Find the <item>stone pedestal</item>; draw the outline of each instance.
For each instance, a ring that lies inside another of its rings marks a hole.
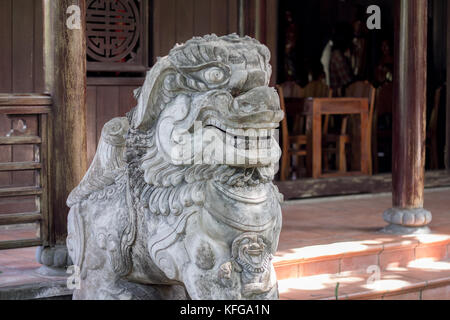
[[[383,217],[385,221],[389,223],[389,225],[382,229],[382,232],[390,234],[423,234],[430,233],[430,229],[426,226],[432,221],[432,216],[430,212],[422,208],[409,209],[391,208],[383,212]]]
[[[66,272],[66,268],[72,264],[68,251],[66,246],[60,245],[59,246],[49,247],[38,247],[36,254],[36,259],[38,263],[43,265],[36,271],[42,275],[51,276],[67,276]]]

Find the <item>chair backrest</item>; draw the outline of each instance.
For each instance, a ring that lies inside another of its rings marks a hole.
[[[392,114],[393,98],[393,84],[390,82],[385,82],[384,84],[377,88],[376,92],[375,103],[375,108],[374,113],[375,113],[377,117],[384,114]]]
[[[368,98],[369,100],[369,105],[371,102],[373,98],[374,101],[375,89],[371,84],[371,83],[366,80],[367,81],[357,81],[349,85],[345,90],[345,97],[364,98]]]
[[[375,105],[375,101],[376,89],[367,81],[357,81],[348,86],[345,91],[345,97],[364,98],[368,98],[369,104],[369,123],[373,123],[373,114]]]
[[[279,85],[283,90],[284,98],[301,98],[305,97],[304,93],[304,89],[294,81],[289,81],[279,84]]]
[[[374,111],[375,105],[375,101],[376,89],[367,81],[357,81],[349,85],[345,90],[345,97],[362,98],[367,98],[369,103],[369,109],[368,122],[369,124],[367,130],[367,136],[366,136],[368,148],[369,160],[369,165],[368,163],[370,175],[372,174],[372,132]]]
[[[326,97],[330,97],[332,96],[332,92],[330,88],[322,81],[321,80],[317,80],[315,81],[310,82],[305,86],[304,91],[304,96],[307,97],[314,97],[319,98]]]

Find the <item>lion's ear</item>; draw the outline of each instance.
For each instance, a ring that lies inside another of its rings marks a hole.
[[[160,112],[162,107],[158,97],[161,92],[165,77],[167,73],[173,72],[173,68],[168,58],[164,57],[158,59],[157,63],[148,71],[143,86],[134,92],[138,102],[133,115],[131,123],[132,128],[144,131],[148,130],[157,118]]]

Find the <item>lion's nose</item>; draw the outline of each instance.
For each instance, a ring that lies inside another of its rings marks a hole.
[[[235,98],[233,107],[235,112],[244,114],[267,111],[280,111],[279,99],[278,95],[274,89],[266,86],[261,86],[253,89]]]
[[[258,123],[269,122],[276,123],[282,120],[284,115],[280,108],[278,95],[274,89],[266,86],[262,86],[253,89],[235,98],[233,104],[232,117],[247,122]]]

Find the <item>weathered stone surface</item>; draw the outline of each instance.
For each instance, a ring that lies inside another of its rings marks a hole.
[[[67,250],[66,246],[58,245],[53,247],[38,247],[36,253],[36,258],[37,262],[48,267],[65,269],[69,265],[71,265],[71,261],[69,256]]]
[[[280,148],[272,136],[283,116],[276,91],[268,86],[271,71],[269,49],[249,37],[207,35],[201,38],[197,37],[172,49],[168,56],[161,58],[148,73],[143,87],[136,91],[137,105],[125,118],[115,118],[104,126],[93,163],[78,187],[72,191],[67,201],[69,207],[67,247],[74,264],[80,268],[81,287],[73,293],[76,299],[278,299],[278,294],[275,272],[271,260],[277,248],[281,224],[280,194],[273,184],[274,168],[280,157]]]
[[[0,289],[0,300],[24,300],[47,299],[62,299],[67,300],[71,299],[72,293],[73,291],[67,288],[67,283],[66,279],[60,278],[56,279],[53,279],[36,283],[36,282],[27,284],[2,287]]]
[[[390,208],[383,213],[383,217],[385,221],[391,223],[380,231],[390,234],[423,234],[430,233],[430,229],[426,226],[431,223],[432,217],[431,213],[429,211],[422,208]]]

